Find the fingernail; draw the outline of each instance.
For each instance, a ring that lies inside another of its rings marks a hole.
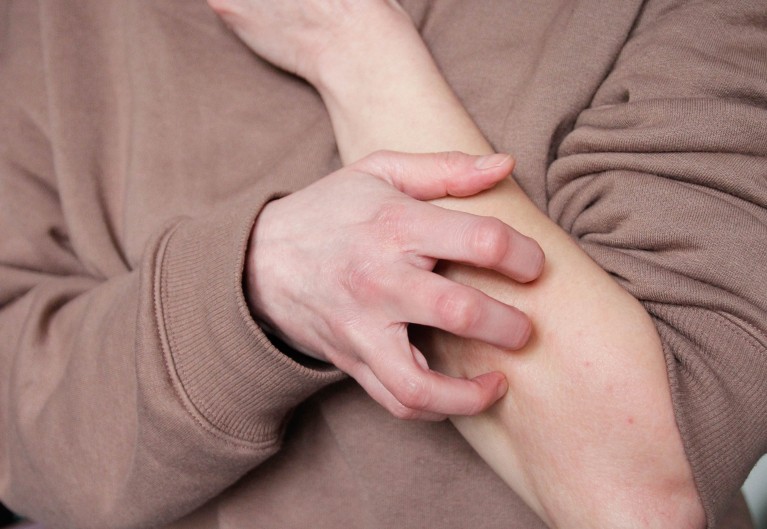
[[[496,153],[498,154],[486,155],[481,157],[476,160],[475,164],[475,168],[481,170],[488,170],[496,168],[501,166],[508,162],[511,158],[510,154]]]

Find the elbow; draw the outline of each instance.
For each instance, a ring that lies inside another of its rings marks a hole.
[[[660,529],[668,528],[693,529],[706,529],[706,517],[704,509],[694,483],[690,481],[669,494],[664,493],[662,497],[656,496],[656,500],[658,507],[657,514],[654,515],[656,522],[647,524],[647,527],[656,527]]]
[[[599,528],[626,529],[704,529],[706,525],[706,516],[695,486],[691,478],[670,487],[661,485],[645,490],[634,489],[615,494],[613,500],[604,502],[604,506],[596,517],[598,521],[592,527]]]
[[[659,472],[654,472],[655,479],[639,479],[635,476],[624,474],[621,479],[591,479],[581,482],[577,490],[571,488],[568,492],[543,503],[540,513],[550,529],[706,529],[706,515],[691,474],[674,478]]]

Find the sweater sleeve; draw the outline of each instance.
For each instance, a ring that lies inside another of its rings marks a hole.
[[[561,145],[548,175],[550,215],[576,238],[586,252],[642,303],[653,318],[664,347],[676,418],[710,527],[716,527],[756,460],[767,450],[767,210],[767,19],[762,2],[648,2],[609,75]]]
[[[335,370],[312,369],[295,362],[274,347],[251,318],[242,291],[243,263],[250,230],[263,203],[282,190],[253,188],[195,218],[173,218],[148,238],[141,261],[105,273],[73,246],[56,176],[57,161],[47,141],[44,105],[26,104],[38,83],[39,63],[34,28],[34,2],[19,2],[1,7],[3,46],[0,67],[0,429],[0,498],[13,510],[56,527],[154,527],[182,516],[216,495],[279,449],[283,428],[292,409],[313,392],[341,377]],[[118,249],[105,246],[103,251],[120,262]]]

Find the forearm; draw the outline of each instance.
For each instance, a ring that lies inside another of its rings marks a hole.
[[[480,417],[454,419],[456,426],[503,479],[552,527],[667,527],[686,519],[690,527],[700,525],[702,515],[674,420],[661,344],[647,313],[573,242],[570,236],[539,211],[512,180],[478,197],[440,202],[442,206],[497,217],[538,241],[548,256],[545,273],[537,282],[526,287],[484,272],[452,265],[443,268],[447,275],[481,289],[527,312],[535,324],[535,335],[525,350],[514,354],[432,332],[423,338],[430,346],[432,364],[452,374],[473,375],[490,370],[503,370],[509,381],[509,393],[497,407]],[[317,83],[331,115],[344,161],[351,161],[379,148],[414,151],[458,150],[481,153],[492,149],[464,111],[413,32],[396,39],[379,40],[380,46],[365,50],[364,60],[351,60]]]
[[[365,39],[364,44],[343,49],[345,61],[337,61],[332,53],[327,53],[326,64],[320,64],[316,78],[311,80],[322,96],[332,121],[342,161],[347,164],[380,149],[409,152],[438,152],[448,150],[456,150],[473,154],[486,154],[494,151],[447,84],[415,29],[409,27],[404,32],[399,13],[389,13],[390,17],[377,23],[376,34],[379,38]]]

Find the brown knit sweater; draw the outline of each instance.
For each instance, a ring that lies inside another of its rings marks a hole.
[[[305,186],[339,166],[333,135],[322,101],[308,85],[261,62],[226,31],[202,0],[7,0],[0,7],[0,498],[14,509],[53,527],[298,528],[539,528],[543,524],[446,423],[414,423],[393,419],[339,372],[300,365],[275,348],[250,317],[240,284],[250,226],[266,200]],[[762,1],[714,2],[648,1],[404,0],[446,77],[495,148],[517,156],[516,179],[532,199],[649,310],[663,339],[676,417],[711,528],[750,527],[737,490],[753,464],[767,449],[767,8]]]

